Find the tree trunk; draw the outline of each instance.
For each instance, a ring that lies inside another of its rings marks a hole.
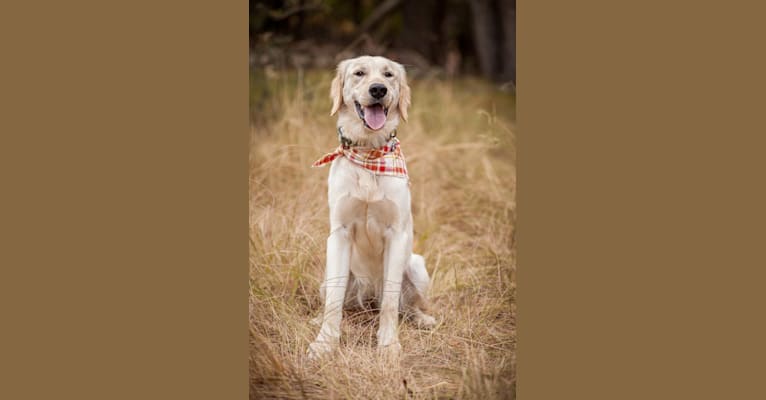
[[[470,2],[473,18],[474,41],[480,70],[483,76],[495,81],[515,81],[515,28],[516,24],[515,7],[515,0],[475,0]]]
[[[472,11],[473,21],[474,41],[479,67],[482,75],[490,79],[495,79],[498,68],[497,39],[495,20],[495,14],[491,0],[475,0],[470,2]]]
[[[443,15],[443,2],[432,0],[421,0],[417,1],[405,1],[402,10],[403,24],[401,34],[399,38],[400,44],[417,52],[432,62],[436,61],[439,57],[439,36],[441,16]]]
[[[500,0],[500,10],[499,14],[502,19],[503,40],[502,65],[502,71],[501,78],[505,81],[512,81],[515,85],[516,81],[516,0]]]

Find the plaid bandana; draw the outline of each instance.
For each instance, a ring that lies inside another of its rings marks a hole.
[[[350,141],[343,136],[339,130],[339,135],[341,144],[334,152],[327,154],[312,164],[312,167],[320,167],[327,164],[340,157],[345,157],[354,164],[372,172],[377,175],[381,175],[408,178],[408,175],[404,156],[401,151],[399,141],[394,134],[384,146],[377,148],[352,147]]]

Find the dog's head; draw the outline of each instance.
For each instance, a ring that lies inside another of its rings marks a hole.
[[[407,111],[410,104],[410,89],[407,83],[404,66],[383,57],[363,56],[356,58],[345,60],[339,63],[336,75],[332,82],[330,93],[333,102],[332,106],[331,115],[339,114],[339,125],[343,124],[344,129],[354,136],[371,135],[382,133],[386,135],[395,129],[399,121],[399,117],[406,121],[408,116]]]

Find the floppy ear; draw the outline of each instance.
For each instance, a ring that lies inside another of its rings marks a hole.
[[[343,103],[343,84],[345,77],[346,62],[344,61],[338,64],[337,69],[336,75],[333,80],[331,84],[330,92],[330,96],[333,102],[331,112],[331,116],[336,114]]]
[[[400,88],[399,92],[398,107],[399,113],[404,121],[406,122],[408,118],[408,108],[411,103],[411,92],[407,82],[406,76],[406,72],[403,66],[399,65],[400,73],[399,84]]]

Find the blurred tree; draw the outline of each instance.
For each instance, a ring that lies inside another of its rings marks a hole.
[[[437,66],[449,76],[478,70],[483,76],[498,82],[515,81],[515,0],[257,0],[250,0],[250,28],[251,48],[254,53],[269,53],[266,57],[250,57],[268,63],[275,62],[271,55],[278,53],[285,57],[301,57],[311,60],[320,60],[352,54],[365,53],[395,56],[403,62],[420,67]],[[286,62],[278,62],[280,66],[293,65]]]
[[[442,48],[440,42],[440,23],[443,17],[444,11],[444,1],[432,0],[423,0],[419,1],[405,1],[402,8],[403,25],[397,41],[398,45],[404,47],[408,47],[433,62],[438,63],[442,57]]]
[[[477,54],[479,61],[479,66],[483,75],[494,80],[510,80],[515,82],[515,0],[474,0],[470,2],[473,18],[473,27]]]

